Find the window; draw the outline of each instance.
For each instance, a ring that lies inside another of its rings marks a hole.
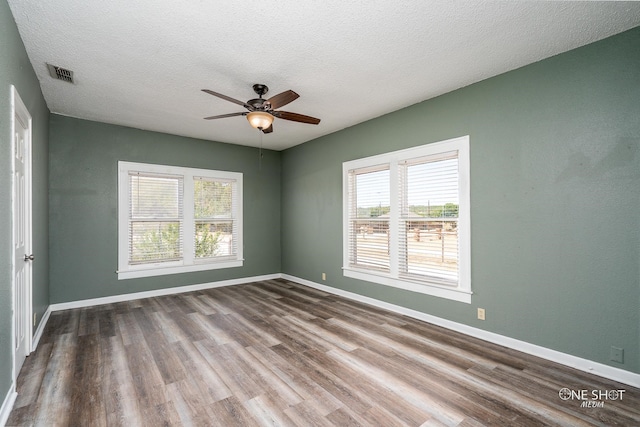
[[[242,266],[242,173],[237,173],[127,162],[120,161],[119,165],[118,188],[119,205],[118,232],[118,279],[124,279]]]
[[[469,179],[469,137],[459,138],[343,163],[344,230],[343,269],[345,276],[464,302],[471,303],[470,270],[470,208]]]

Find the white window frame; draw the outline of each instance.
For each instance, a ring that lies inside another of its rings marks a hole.
[[[118,161],[118,280],[210,270],[243,266],[243,203],[243,173],[161,165]],[[164,262],[155,262],[143,264],[129,264],[129,235],[128,231],[129,211],[129,172],[136,172],[165,175],[183,176],[183,228],[183,236],[184,242],[183,257],[180,261]],[[194,208],[194,181],[195,177],[235,181],[237,185],[237,192],[234,218],[237,223],[237,254],[234,258],[225,257],[221,259],[209,258],[205,260],[195,259],[194,246],[194,232],[195,227]]]
[[[471,303],[471,270],[470,217],[470,180],[469,135],[406,149],[354,160],[343,163],[343,276],[352,278],[466,303]],[[458,151],[459,208],[458,217],[459,242],[458,277],[457,286],[448,286],[437,282],[413,281],[400,275],[398,262],[399,238],[397,230],[399,222],[400,193],[398,183],[400,163],[423,157],[434,156],[453,151]],[[390,169],[391,210],[390,215],[390,267],[389,272],[373,270],[350,265],[349,254],[349,171],[375,167],[388,164]]]

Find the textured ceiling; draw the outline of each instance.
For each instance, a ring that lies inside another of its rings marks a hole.
[[[269,85],[268,97],[292,88],[301,97],[281,109],[322,118],[317,126],[275,119],[274,132],[263,137],[264,148],[281,150],[450,91],[640,25],[640,2],[421,1],[358,0],[354,1],[244,0],[240,2],[205,0],[8,0],[51,113],[222,142],[258,146],[261,136],[242,116],[209,121],[202,117],[241,111],[242,107],[201,92],[204,87],[243,101],[256,97],[251,87],[255,82]],[[49,77],[46,62],[74,70],[76,83],[72,85]]]

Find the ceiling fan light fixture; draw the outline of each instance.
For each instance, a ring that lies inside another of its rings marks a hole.
[[[261,130],[268,129],[271,125],[273,121],[274,117],[270,114],[266,112],[262,111],[254,111],[247,114],[247,119],[252,127]]]

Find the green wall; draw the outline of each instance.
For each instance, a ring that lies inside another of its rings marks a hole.
[[[284,151],[282,159],[282,271],[287,274],[346,290],[640,374],[640,27],[630,31],[499,76]],[[347,278],[342,276],[342,213],[341,164],[345,161],[460,136],[470,134],[471,168],[472,288],[474,294],[470,305]],[[611,345],[625,349],[624,365],[608,361]],[[476,307],[486,308],[487,321],[476,320]],[[321,272],[327,272],[327,282],[321,281]]]
[[[36,260],[33,264],[33,309],[39,322],[49,303],[48,284],[48,200],[47,196],[48,128],[49,112],[42,96],[39,85],[14,22],[13,17],[5,0],[0,0],[0,406],[11,386],[12,360],[11,344],[12,324],[12,306],[11,265],[13,257],[11,247],[11,196],[12,192],[11,181],[11,85],[15,86],[33,119],[33,252],[36,256]]]
[[[50,140],[49,183],[51,261],[50,274],[50,303],[58,303],[187,285],[204,283],[276,273],[280,272],[280,175],[281,165],[279,152],[265,150],[263,160],[259,162],[258,149],[158,133],[55,115],[50,116]],[[119,160],[239,172],[243,172],[244,214],[244,267],[126,280],[117,280],[117,164]]]

